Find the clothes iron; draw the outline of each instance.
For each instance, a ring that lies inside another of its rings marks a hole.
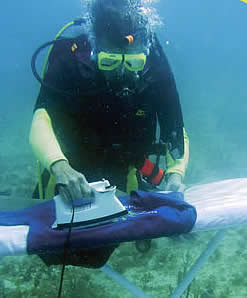
[[[73,207],[72,202],[63,200],[60,194],[54,197],[56,212],[56,219],[52,227],[54,229],[61,229],[70,227],[71,224],[73,228],[74,227],[78,227],[82,228],[95,226],[100,224],[104,224],[110,222],[114,218],[127,214],[128,212],[122,204],[115,195],[116,190],[116,186],[110,186],[109,180],[104,180],[88,184],[93,188],[94,194],[93,198],[86,200],[85,198],[80,200],[74,201],[74,218],[72,223],[72,215]]]

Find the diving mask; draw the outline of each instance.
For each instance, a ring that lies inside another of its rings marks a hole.
[[[127,70],[132,71],[141,71],[143,70],[146,63],[146,56],[144,53],[136,54],[126,54],[108,53],[102,51],[98,53],[98,68],[101,70],[110,70],[108,71],[114,70],[120,66],[121,65],[123,65]]]

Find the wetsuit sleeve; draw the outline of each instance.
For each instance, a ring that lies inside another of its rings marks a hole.
[[[184,177],[189,158],[189,140],[186,132],[184,128],[184,124],[180,101],[174,77],[166,56],[157,38],[156,39],[156,45],[153,50],[152,61],[156,66],[155,71],[156,80],[155,81],[156,99],[158,119],[160,126],[160,141],[167,144],[167,150],[166,154],[167,164],[167,168],[165,174],[177,173]]]
[[[34,109],[33,121],[32,122],[30,134],[30,144],[36,156],[40,161],[43,166],[49,170],[51,165],[58,160],[66,160],[58,140],[58,130],[68,109],[68,100],[71,101],[65,91],[69,88],[73,88],[73,84],[75,75],[75,62],[70,49],[59,43],[56,47],[54,47],[49,57],[49,66],[44,78],[44,83],[41,87]]]
[[[184,156],[183,154],[182,158],[174,159],[171,155],[167,149],[166,155],[167,167],[165,174],[168,175],[174,173],[180,174],[183,177],[183,179],[185,174],[189,159],[189,139],[185,129],[183,129],[184,139]]]
[[[50,170],[51,165],[55,162],[59,160],[67,160],[63,153],[60,145],[58,141],[56,136],[56,132],[57,114],[62,113],[65,109],[64,98],[59,94],[42,85],[34,108],[34,113],[30,132],[29,141],[33,151],[36,157],[47,170]],[[49,82],[53,86],[60,88],[64,80],[63,76],[63,72],[60,68],[59,62],[54,67],[49,69],[45,77],[45,82]],[[56,75],[58,73],[61,75]]]
[[[62,151],[54,133],[50,117],[45,109],[37,109],[34,114],[32,122],[29,140],[34,153],[43,166],[49,170],[51,165],[55,162],[59,160],[67,160]]]

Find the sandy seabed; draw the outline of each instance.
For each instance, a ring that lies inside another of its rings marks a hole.
[[[108,264],[151,297],[170,297],[176,287],[183,278],[190,267],[206,246],[208,241],[215,233],[209,232],[185,239],[181,237],[169,239],[161,239],[153,240],[151,250],[144,254],[137,252],[133,243],[122,244],[113,254]],[[247,297],[246,278],[247,269],[246,262],[246,232],[243,228],[228,231],[220,246],[205,265],[182,297],[219,298]],[[61,266],[52,266],[48,267],[36,256],[18,256],[14,257],[5,257],[1,259],[0,270],[0,297],[57,297],[61,271]],[[98,297],[127,298],[134,296],[124,289],[98,269],[88,269],[77,267],[67,266],[65,271],[62,297],[84,297],[89,298]]]

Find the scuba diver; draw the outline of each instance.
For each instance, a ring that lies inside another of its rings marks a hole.
[[[43,78],[38,77],[41,87],[35,106],[30,135],[30,143],[38,160],[45,170],[42,175],[42,188],[39,193],[51,194],[48,189],[52,184],[56,186],[55,190],[66,200],[75,200],[82,197],[88,198],[92,193],[89,183],[105,178],[122,191],[129,193],[134,189],[184,191],[183,180],[188,162],[189,150],[188,136],[185,131],[179,98],[174,78],[165,54],[149,20],[139,1],[119,0],[94,0],[89,2],[88,15],[83,21],[84,32],[77,37],[69,38],[60,38],[46,45],[52,45],[48,60],[47,68]],[[115,248],[110,247],[90,252],[81,263],[97,267],[105,263]],[[156,157],[151,162],[150,156]]]

